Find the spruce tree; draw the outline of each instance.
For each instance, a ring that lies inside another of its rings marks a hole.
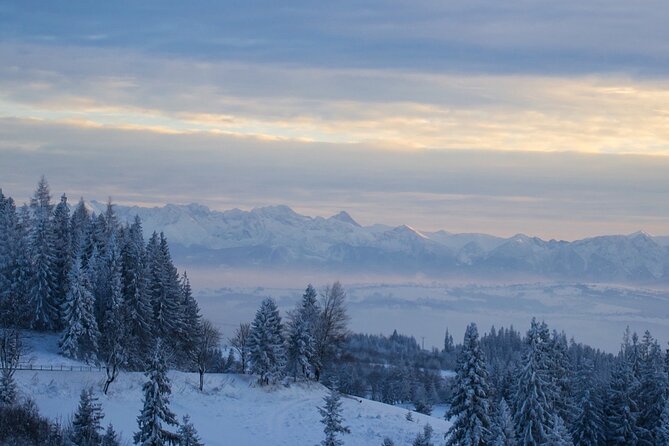
[[[81,269],[81,261],[78,255],[69,274],[69,285],[65,304],[63,309],[65,328],[59,344],[61,353],[66,356],[86,362],[93,362],[97,361],[98,341],[100,335],[94,313],[94,302],[87,276]]]
[[[59,318],[55,324],[56,328],[63,328],[64,319],[63,311],[67,296],[69,284],[70,272],[73,262],[73,254],[71,238],[70,217],[69,207],[67,203],[67,197],[63,194],[60,202],[55,208],[53,221],[54,259],[54,276],[55,284],[53,300],[54,304],[59,310]]]
[[[515,437],[515,431],[511,411],[505,399],[501,399],[499,405],[494,425],[494,439],[491,444],[494,446],[516,446],[517,444]]]
[[[192,424],[188,415],[184,415],[178,430],[179,441],[178,446],[204,446],[193,424]]]
[[[39,330],[49,330],[54,328],[57,324],[59,316],[59,310],[55,303],[56,287],[54,241],[53,236],[52,215],[53,207],[47,181],[42,176],[31,202],[31,226],[29,247],[30,257],[30,271],[31,275],[30,296],[32,307],[32,328]]]
[[[107,427],[107,428],[100,444],[102,446],[120,446],[120,440],[118,435],[114,429],[111,423]]]
[[[579,414],[574,423],[573,436],[576,444],[586,446],[595,446],[601,444],[604,440],[603,436],[602,421],[599,415],[596,405],[594,403],[589,390],[585,390],[584,394],[581,400]]]
[[[548,395],[552,394],[549,390],[551,384],[550,378],[547,374],[547,366],[545,352],[545,339],[541,334],[542,326],[533,319],[525,341],[527,350],[522,361],[518,379],[518,384],[514,404],[515,408],[514,421],[516,428],[516,434],[520,445],[527,446],[536,446],[543,445],[547,440],[550,429],[552,407]]]
[[[267,297],[261,304],[252,323],[249,344],[250,357],[252,364],[252,371],[258,375],[260,384],[268,384],[275,381],[281,377],[286,359],[282,329],[281,318],[277,307],[273,299]]]
[[[446,415],[447,419],[456,418],[447,435],[447,445],[456,446],[466,444],[474,446],[481,446],[489,444],[491,424],[489,416],[489,397],[488,376],[484,354],[480,347],[476,324],[472,323],[466,328],[462,349],[459,356],[454,383],[454,394],[451,405]]]
[[[99,446],[102,439],[100,422],[103,417],[101,406],[98,404],[97,399],[93,394],[92,388],[82,389],[79,405],[72,422],[72,432],[71,439],[74,444],[78,446]]]
[[[122,367],[127,363],[128,353],[126,346],[126,340],[127,332],[122,310],[123,304],[121,268],[120,250],[117,242],[116,233],[112,232],[107,244],[105,257],[102,262],[102,270],[107,281],[102,288],[103,294],[99,296],[102,315],[100,326],[101,335],[99,341],[99,359],[104,363],[107,377],[104,387],[104,393],[106,394],[112,382],[114,382]]]
[[[419,433],[414,440],[411,446],[434,446],[433,441],[432,443],[433,429],[429,423],[424,426],[423,432]],[[462,444],[467,444],[466,442]]]
[[[165,425],[177,426],[176,417],[169,407],[169,396],[171,392],[170,382],[167,376],[167,366],[162,353],[162,344],[158,342],[149,369],[146,373],[148,380],[143,386],[143,407],[137,419],[139,429],[134,436],[135,444],[142,446],[164,446],[170,442],[175,443],[179,441],[178,435],[166,429]]]
[[[558,414],[553,415],[552,425],[549,433],[548,438],[547,446],[574,446],[574,442],[573,442],[570,434],[566,427],[564,422]]]
[[[122,313],[126,324],[127,330],[129,366],[135,369],[142,367],[144,362],[148,357],[152,340],[152,324],[153,318],[149,292],[147,260],[142,231],[141,220],[136,216],[133,224],[127,229],[121,250],[122,265],[123,299]]]
[[[343,445],[343,441],[339,438],[340,434],[350,433],[350,429],[343,425],[342,409],[341,396],[338,391],[335,383],[332,382],[330,392],[324,398],[324,407],[318,408],[319,412],[322,417],[321,422],[324,426],[325,439],[321,443],[322,446],[339,446]]]
[[[310,326],[302,313],[298,310],[290,315],[290,320],[288,324],[287,343],[287,357],[288,363],[287,368],[296,381],[298,376],[306,378],[310,378],[313,374],[312,367],[313,359],[315,354],[314,341]]]
[[[660,347],[656,340],[646,330],[640,348],[641,353],[640,370],[639,406],[640,410],[637,425],[637,433],[639,444],[643,446],[649,446],[658,444],[655,437],[661,424],[660,420],[666,404],[668,382]]]
[[[606,418],[608,444],[616,446],[636,444],[638,440],[637,435],[637,420],[639,412],[637,403],[639,384],[634,375],[627,352],[624,348],[620,353],[615,364],[609,383],[607,420]]]

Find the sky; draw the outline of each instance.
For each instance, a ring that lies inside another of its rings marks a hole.
[[[547,2],[533,0],[409,1],[193,1],[44,2],[4,0],[0,10],[0,188],[21,201],[28,199],[42,173],[48,178],[54,194],[143,205],[199,202],[217,210],[285,204],[304,214],[326,216],[345,209],[361,223],[407,224],[423,230],[475,231],[505,236],[520,233],[567,240],[601,234],[619,234],[643,230],[656,235],[669,235],[669,5],[664,1],[606,0]]]

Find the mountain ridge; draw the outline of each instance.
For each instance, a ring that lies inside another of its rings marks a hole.
[[[453,233],[446,231],[421,231],[404,224],[394,227],[380,224],[361,226],[345,210],[327,218],[305,216],[284,205],[257,207],[247,211],[237,209],[217,211],[196,203],[184,205],[169,204],[161,207],[114,206],[121,221],[130,222],[137,214],[142,219],[146,236],[154,231],[164,232],[172,245],[176,259],[187,264],[218,266],[327,268],[338,271],[361,270],[378,273],[425,274],[432,277],[466,274],[473,276],[508,275],[600,281],[618,280],[636,282],[669,282],[669,237],[654,237],[642,231],[626,235],[603,235],[571,241],[547,240],[522,234],[507,238],[477,233]],[[95,213],[103,212],[106,205],[92,200],[88,206]]]

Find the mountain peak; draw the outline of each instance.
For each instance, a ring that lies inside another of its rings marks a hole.
[[[265,215],[275,217],[293,217],[298,215],[293,209],[286,205],[274,205],[270,206],[258,207],[252,209],[252,213]]]
[[[334,220],[350,224],[357,227],[361,227],[346,211],[342,211],[328,218],[328,220]]]

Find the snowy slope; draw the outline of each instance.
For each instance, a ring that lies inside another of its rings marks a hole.
[[[632,234],[595,237],[571,242],[541,239],[521,234],[505,239],[483,234],[453,234],[445,231],[423,232],[405,225],[390,227],[382,225],[362,227],[345,211],[328,218],[303,216],[286,206],[261,207],[248,211],[235,209],[218,213],[198,204],[170,205],[154,208],[115,206],[122,221],[130,221],[138,214],[142,219],[147,235],[154,231],[164,232],[170,241],[177,262],[182,265],[216,267],[304,267],[340,271],[364,271],[369,273],[414,274],[423,273],[432,277],[463,276],[478,278],[505,277],[509,276],[598,281],[669,282],[669,250],[665,237],[654,238],[642,232]],[[103,212],[106,205],[91,201],[90,208],[98,213]]]
[[[197,390],[198,375],[178,372],[170,372],[172,387],[171,407],[179,417],[188,413],[206,445],[316,445],[322,440],[322,427],[317,409],[327,391],[321,385],[312,383],[292,384],[288,387],[280,386],[269,389],[257,387],[251,377],[227,374],[207,375],[204,394]],[[145,379],[142,373],[122,373],[113,385],[107,397],[100,392],[104,372],[50,372],[18,371],[16,376],[22,394],[35,400],[41,412],[48,417],[67,420],[76,409],[81,389],[87,386],[93,386],[105,413],[104,425],[110,422],[122,433],[125,440],[130,440],[137,427],[136,417],[141,407],[141,387]],[[426,421],[434,427],[438,439],[447,431],[449,423],[442,419],[415,414],[413,423],[405,419],[406,410],[376,402],[357,398],[343,398],[344,418],[352,433],[344,437],[344,445],[359,446],[380,444],[385,436],[393,438],[397,444],[409,444]],[[46,362],[57,365],[56,336],[40,335],[32,339],[34,364]],[[63,363],[72,364],[67,359],[60,358]]]

